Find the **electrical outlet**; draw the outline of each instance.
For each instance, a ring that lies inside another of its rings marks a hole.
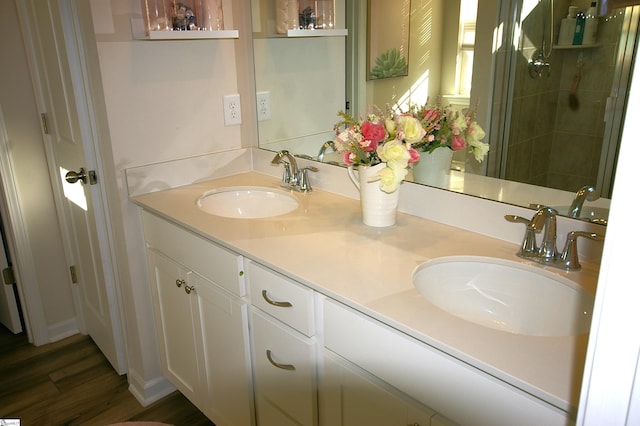
[[[270,96],[270,92],[266,91],[257,92],[256,96],[257,100],[257,109],[258,121],[263,121],[271,119],[271,109]]]
[[[240,94],[233,94],[223,96],[224,117],[224,121],[226,126],[237,125],[242,124],[241,115]]]

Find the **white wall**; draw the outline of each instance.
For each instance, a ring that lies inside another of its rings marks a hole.
[[[120,269],[128,271],[125,277],[121,275],[121,291],[127,338],[130,389],[142,403],[150,403],[173,389],[162,377],[155,338],[143,237],[138,210],[129,201],[123,170],[134,167],[240,148],[242,144],[242,127],[224,125],[222,105],[223,94],[245,93],[238,87],[237,68],[236,47],[238,41],[232,39],[164,41],[134,40],[131,31],[131,18],[141,18],[140,2],[136,0],[89,0],[91,5],[110,141],[117,188],[119,195],[122,235],[116,235],[127,254],[121,257]],[[233,8],[230,0],[224,0],[225,29],[234,29]],[[248,121],[252,121],[252,113],[243,114]]]

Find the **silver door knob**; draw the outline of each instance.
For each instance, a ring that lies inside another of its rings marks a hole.
[[[66,172],[65,179],[68,183],[75,183],[80,181],[85,185],[88,179],[89,185],[95,185],[97,182],[97,176],[95,171],[91,170],[85,171],[85,168],[80,168],[79,172],[73,171]]]

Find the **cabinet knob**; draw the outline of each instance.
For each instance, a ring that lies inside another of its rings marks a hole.
[[[290,364],[284,364],[278,363],[274,361],[271,354],[271,350],[266,350],[266,355],[269,362],[274,366],[280,369],[288,370],[291,371],[295,371],[296,369],[294,365]]]
[[[181,279],[176,279],[176,281],[175,282],[177,287],[179,288],[183,285],[185,284],[185,280]]]
[[[185,286],[185,288],[184,289],[187,294],[191,294],[193,291],[195,294],[195,286]]]
[[[289,302],[285,302],[275,301],[269,298],[268,293],[267,295],[267,290],[262,290],[262,295],[265,301],[271,305],[279,307],[292,307],[292,304]]]

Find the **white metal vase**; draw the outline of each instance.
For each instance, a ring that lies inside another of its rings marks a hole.
[[[441,187],[448,184],[453,154],[453,150],[446,148],[438,148],[430,153],[424,152],[420,152],[420,159],[417,163],[413,164],[413,174],[415,182]]]
[[[374,166],[359,165],[356,172],[352,166],[348,166],[348,173],[351,180],[358,189],[360,193],[360,197],[362,217],[364,224],[372,227],[387,227],[395,225],[397,216],[397,210],[399,199],[399,191],[397,188],[394,192],[388,193],[381,190],[379,180],[372,181],[377,173],[386,166],[385,162]]]

